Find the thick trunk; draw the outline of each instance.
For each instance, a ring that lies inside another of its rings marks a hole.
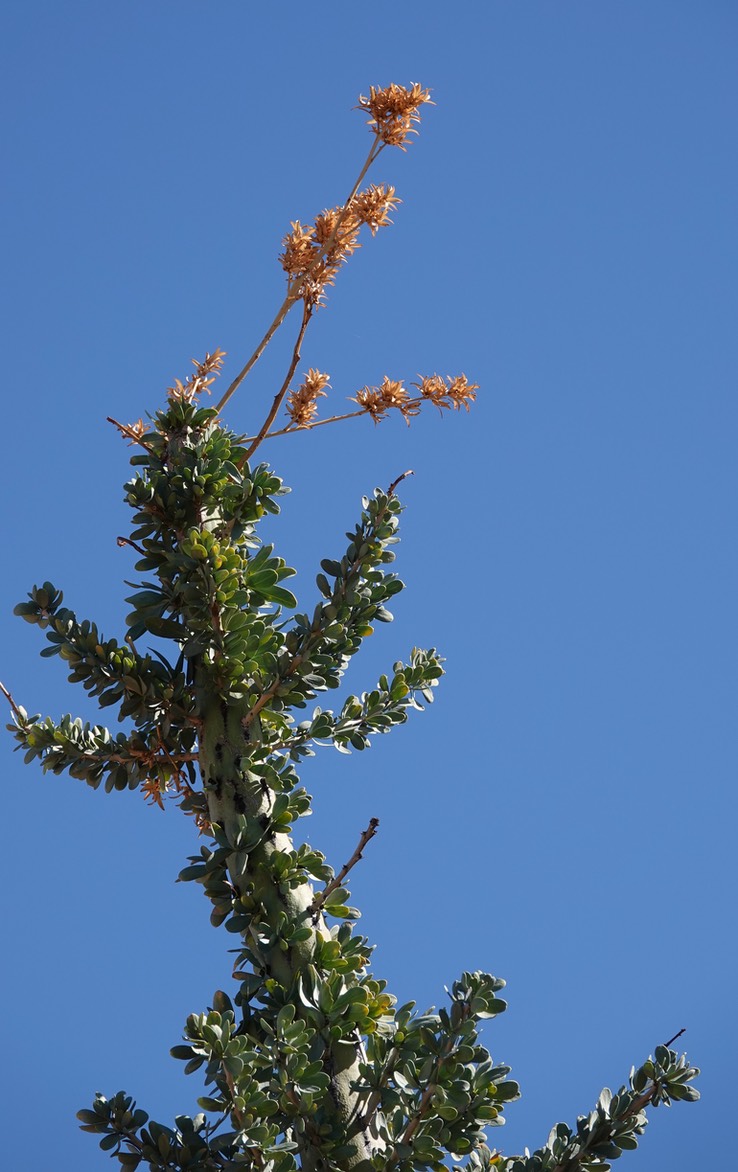
[[[250,748],[244,721],[247,705],[227,702],[202,690],[199,709],[202,722],[200,742],[200,765],[207,794],[210,820],[221,825],[230,839],[235,839],[239,817],[268,818],[275,795],[268,787],[247,778],[244,771]],[[329,935],[322,916],[309,912],[315,895],[309,882],[281,891],[271,877],[271,868],[264,865],[275,850],[288,851],[293,847],[288,834],[269,834],[252,852],[234,851],[228,862],[230,880],[239,892],[252,891],[265,919],[275,925],[284,912],[290,921],[303,920],[313,931],[308,939],[285,950],[277,944],[270,947],[259,946],[258,951],[266,975],[275,979],[287,990],[294,989],[296,975],[314,960],[316,940]],[[323,1055],[324,1069],[330,1080],[330,1101],[326,1106],[331,1119],[348,1139],[349,1124],[357,1111],[357,1095],[351,1088],[352,1081],[359,1079],[359,1063],[362,1057],[361,1042],[326,1040]],[[374,1147],[368,1134],[360,1131],[350,1137],[356,1153],[340,1163],[342,1167],[353,1172],[370,1172],[370,1158]],[[302,1167],[311,1171],[326,1168],[327,1164],[318,1143],[306,1139],[300,1153]]]

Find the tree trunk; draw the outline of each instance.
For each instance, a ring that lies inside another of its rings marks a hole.
[[[199,710],[202,721],[200,744],[200,768],[208,799],[209,821],[220,824],[229,839],[234,842],[241,817],[267,820],[276,795],[265,783],[247,778],[245,768],[251,747],[245,717],[250,705],[246,700],[227,702],[201,686]],[[252,851],[235,851],[228,859],[229,878],[238,893],[251,892],[269,923],[276,924],[283,912],[290,921],[301,920],[312,929],[310,938],[286,949],[277,944],[267,948],[249,939],[249,947],[259,955],[265,976],[276,980],[287,991],[294,990],[297,975],[314,961],[316,940],[330,936],[322,915],[311,911],[315,893],[309,881],[282,891],[274,881],[272,868],[266,865],[272,852],[293,850],[290,836],[284,833],[269,834]],[[360,1079],[359,1064],[364,1055],[358,1031],[354,1042],[323,1037],[322,1062],[331,1086],[323,1106],[328,1121],[347,1138],[358,1111],[358,1096],[350,1084]],[[377,1145],[365,1130],[355,1129],[350,1139],[357,1151],[341,1164],[354,1172],[371,1172],[370,1158]],[[299,1135],[301,1166],[311,1172],[328,1166],[317,1139]],[[299,1017],[299,999],[291,997]]]

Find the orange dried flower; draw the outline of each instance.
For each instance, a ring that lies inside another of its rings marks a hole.
[[[384,402],[380,391],[376,388],[371,388],[367,386],[358,391],[356,395],[352,400],[358,404],[362,409],[372,417],[375,423],[379,422],[386,412],[387,406]]]
[[[155,777],[150,777],[142,784],[141,789],[142,793],[147,801],[149,801],[152,805],[157,804],[163,811],[164,807],[160,780]]]
[[[367,123],[379,139],[386,144],[397,146],[404,150],[406,141],[409,135],[417,132],[412,124],[420,122],[419,108],[426,103],[431,103],[430,91],[424,89],[416,82],[409,88],[392,83],[389,87],[384,88],[371,86],[368,98],[360,94],[358,107],[371,115]]]
[[[389,410],[396,409],[400,411],[408,424],[410,417],[416,415],[419,409],[416,401],[411,398],[401,381],[391,380],[385,376],[380,386],[371,388],[366,386],[360,390],[352,400],[371,416],[375,423],[379,422]]]
[[[329,386],[329,375],[321,372],[314,368],[310,368],[299,388],[289,394],[286,405],[286,409],[293,424],[299,428],[308,426],[317,415],[317,398],[326,396],[324,388]]]
[[[307,303],[318,304],[325,287],[333,284],[338,267],[360,246],[358,239],[360,221],[350,213],[345,215],[342,207],[324,210],[316,219],[312,228],[297,221],[292,223],[290,232],[285,236],[280,261],[290,281],[296,281],[307,276],[301,292]]]
[[[131,444],[137,444],[141,442],[143,436],[148,430],[142,419],[137,420],[134,424],[123,424],[108,416],[109,422],[113,423],[119,431],[124,437],[128,438]]]
[[[462,405],[468,410],[471,403],[476,399],[476,392],[479,388],[478,384],[469,383],[464,374],[455,377],[447,376],[445,380],[440,376],[435,374],[431,376],[420,376],[420,382],[413,384],[418,388],[421,397],[430,401],[440,410],[452,408],[457,411]]]
[[[408,393],[400,380],[390,380],[386,375],[379,389],[383,400],[388,408],[397,408],[402,409],[409,397]]]
[[[314,258],[312,238],[313,238],[313,230],[307,225],[302,224],[298,221],[293,221],[291,225],[291,232],[287,233],[283,240],[284,249],[279,258],[281,264],[290,279],[301,276],[307,269]]]
[[[316,218],[313,232],[314,250],[316,255],[325,250],[324,261],[326,276],[322,282],[332,284],[337,268],[361,246],[358,239],[360,224],[351,209],[345,213],[343,206],[331,209],[326,209]]]
[[[191,359],[196,369],[195,374],[189,376],[183,384],[178,378],[171,387],[167,388],[167,394],[172,399],[179,399],[191,402],[203,391],[210,393],[210,387],[220,373],[226,352],[218,348],[212,354],[208,352],[202,361]]]
[[[308,305],[319,305],[327,286],[333,285],[338,268],[360,247],[359,234],[362,225],[366,224],[373,234],[381,227],[390,222],[389,213],[400,202],[390,185],[372,186],[356,194],[348,205],[326,209],[317,216],[312,228],[297,221],[291,222],[291,231],[285,235],[279,260],[290,282],[300,282],[300,294]]]
[[[401,201],[395,194],[395,188],[390,185],[373,185],[358,193],[351,202],[350,208],[353,214],[360,223],[366,224],[374,235],[378,229],[392,222],[389,214]]]
[[[475,401],[476,397],[476,392],[479,388],[478,384],[469,383],[465,375],[462,374],[453,379],[449,379],[448,395],[452,402],[454,409],[458,409],[463,405],[468,412],[470,408],[470,403]]]
[[[435,374],[431,376],[419,376],[421,381],[414,384],[419,390],[421,396],[434,404],[441,411],[449,405],[445,401],[447,397],[447,384],[441,376]]]

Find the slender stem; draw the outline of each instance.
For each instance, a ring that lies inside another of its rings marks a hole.
[[[146,556],[146,551],[139,545],[130,539],[123,536],[118,536],[115,543],[120,547],[129,546],[135,550],[143,556]]]
[[[378,1083],[368,1096],[364,1107],[360,1111],[361,1098],[357,1099],[356,1110],[352,1130],[361,1130],[369,1126],[381,1101],[381,1091],[386,1085],[389,1078],[393,1072],[400,1055],[399,1051],[394,1045],[388,1053],[383,1071]]]
[[[398,485],[408,477],[414,475],[414,470],[409,469],[396,478],[391,484],[387,490],[387,496],[393,496]]]
[[[675,1041],[686,1032],[686,1027],[682,1027],[671,1039],[663,1045],[668,1049],[674,1041]]]
[[[312,903],[310,910],[313,915],[317,914],[328,896],[342,884],[348,874],[363,857],[363,850],[371,839],[376,835],[379,822],[378,818],[372,817],[368,826],[362,833],[358,844],[352,855],[348,861],[320,893],[316,895]]]
[[[189,761],[195,762],[199,761],[199,753],[195,752],[177,753],[171,754],[165,751],[161,754],[153,753],[144,749],[130,749],[127,754],[110,753],[90,751],[81,753],[80,758],[89,763],[97,761],[115,764],[130,765],[132,761],[141,761],[150,766],[172,765],[177,773],[181,773],[176,764]],[[17,716],[19,710],[13,706]],[[0,683],[0,689],[5,690]]]
[[[303,304],[303,316],[299,332],[293,348],[293,352],[289,367],[281,388],[275,396],[272,405],[260,430],[238,462],[237,467],[241,470],[258,447],[266,435],[275,418],[288,390],[300,359],[301,347],[313,310],[312,305],[306,300]]]
[[[312,272],[331,249],[342,224],[348,212],[350,203],[354,197],[369,168],[387,144],[375,138],[366,160],[343,206],[343,210],[336,223],[334,230],[316,254],[308,269],[289,285],[287,294],[274,319],[252,355],[243,368],[229,386],[216,406],[218,413],[222,410],[261,356],[292,307],[303,295],[305,284]]]
[[[263,439],[269,439],[288,434],[296,434],[302,431],[310,430],[317,427],[367,414],[364,407],[354,411],[324,419],[311,422],[298,426],[291,424],[281,429],[275,431],[269,432],[263,436]],[[251,442],[254,437],[248,437],[247,442]]]
[[[454,1048],[457,1038],[457,1031],[448,1037],[438,1057],[428,1083],[412,1116],[409,1120],[398,1142],[394,1144],[384,1165],[385,1172],[389,1171],[398,1159],[398,1144],[406,1144],[410,1141],[420,1125],[430,1105],[437,1086],[437,1082],[442,1065]]]
[[[22,719],[22,715],[21,710],[14,700],[10,693],[0,681],[0,690],[9,704],[13,713],[19,720]]]
[[[317,420],[300,425],[290,424],[283,428],[267,432],[259,437],[259,442],[288,434],[295,434],[329,424],[370,414],[366,407],[361,407],[356,410],[326,418]],[[403,408],[410,409],[414,412],[429,400],[424,396],[419,396],[403,403]],[[258,437],[247,437],[246,442],[252,442]],[[387,407],[385,411],[397,410],[397,407]],[[374,421],[380,422],[381,418]]]

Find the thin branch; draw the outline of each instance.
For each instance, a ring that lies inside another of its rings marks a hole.
[[[13,698],[10,693],[0,681],[0,690],[8,702],[15,717],[19,720],[23,719],[22,711]]]
[[[135,550],[143,556],[146,556],[146,551],[132,540],[122,536],[118,536],[116,539],[116,544],[120,547],[129,546]]]
[[[292,423],[283,428],[275,431],[269,432],[263,436],[263,439],[269,439],[288,434],[295,434],[328,424],[368,414],[365,408],[360,409],[340,415],[335,416],[302,424],[298,426]],[[255,437],[247,437],[247,442],[251,442]]]
[[[382,1092],[395,1068],[400,1056],[400,1051],[394,1045],[388,1052],[383,1071],[378,1082],[367,1098],[364,1108],[360,1111],[361,1096],[358,1097],[353,1115],[349,1120],[349,1135],[364,1130],[371,1125],[374,1116],[381,1102]]]
[[[124,437],[128,438],[133,443],[142,447],[151,454],[155,455],[154,451],[148,444],[144,443],[141,437],[135,426],[124,424],[121,423],[111,416],[107,416],[106,421],[114,425]]]
[[[410,1141],[420,1125],[431,1103],[436,1090],[442,1065],[452,1052],[457,1040],[457,1032],[447,1038],[437,1059],[425,1089],[412,1116],[405,1127],[399,1140],[394,1144],[384,1165],[385,1172],[389,1171],[398,1160],[398,1145],[406,1144]]]
[[[395,490],[402,481],[409,476],[415,475],[413,470],[407,470],[395,479],[389,487],[387,491],[387,496],[391,496],[394,495]]]
[[[316,254],[308,268],[288,288],[287,294],[274,319],[254,352],[246,364],[229,386],[216,406],[218,413],[222,410],[261,356],[292,307],[303,295],[305,284],[314,270],[332,248],[338,233],[348,213],[350,204],[370,167],[386,144],[375,138],[366,160],[357,178],[338,218],[333,232]]]
[[[667,1049],[670,1048],[671,1044],[675,1041],[686,1032],[686,1026],[677,1032],[668,1042],[664,1043],[664,1045]]]
[[[270,410],[259,432],[238,462],[237,467],[241,470],[265,437],[278,412],[291,383],[300,359],[301,346],[313,311],[313,306],[306,301],[303,304],[303,316],[299,332],[294,347],[289,369],[281,387],[274,399]]]
[[[373,816],[368,826],[362,833],[358,844],[349,860],[320,893],[316,895],[309,909],[313,915],[317,914],[325,902],[326,898],[335,890],[340,887],[349,873],[363,856],[363,850],[371,839],[376,835],[379,824],[379,820]]]
[[[322,419],[315,420],[298,426],[293,423],[277,430],[267,432],[259,436],[259,442],[289,434],[295,434],[329,424],[372,414],[365,406],[356,410]],[[403,403],[403,408],[413,414],[422,407],[424,403],[430,401],[426,396],[418,396]],[[381,422],[390,410],[397,410],[401,408],[388,406],[379,418],[375,418],[375,423]],[[258,437],[248,436],[245,442],[252,443]]]
[[[174,771],[176,778],[175,784],[184,783],[182,774],[183,772],[180,766],[186,760],[199,760],[199,754],[172,754],[168,749],[161,734],[161,730],[157,727],[157,737],[161,752],[171,766]]]
[[[169,754],[165,749],[161,755],[145,750],[130,749],[128,756],[116,754],[107,755],[100,753],[82,754],[86,760],[98,758],[115,763],[130,764],[132,760],[141,759],[145,764],[160,766],[168,764],[174,767],[177,773],[176,764],[190,761],[195,762],[199,761],[199,754],[195,752]]]

